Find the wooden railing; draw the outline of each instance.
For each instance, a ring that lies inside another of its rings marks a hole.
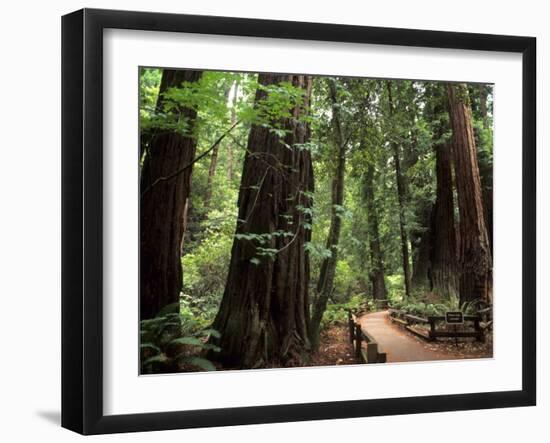
[[[422,338],[430,341],[434,341],[438,338],[474,338],[478,341],[484,341],[484,332],[481,326],[481,317],[478,315],[464,315],[464,327],[467,329],[457,330],[444,330],[438,329],[438,325],[445,321],[445,316],[433,316],[423,317],[412,315],[400,310],[390,309],[389,312],[391,320],[402,325],[410,332]],[[416,324],[424,324],[429,325],[429,330],[425,333],[412,327]]]
[[[355,355],[361,362],[370,364],[373,363],[385,363],[387,359],[386,353],[381,350],[379,345],[373,337],[366,331],[361,328],[361,325],[356,316],[352,311],[348,311],[348,324],[350,341],[354,347]],[[364,343],[366,346],[366,350],[363,345]]]

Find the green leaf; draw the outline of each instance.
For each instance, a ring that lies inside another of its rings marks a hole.
[[[259,259],[255,257],[254,257],[250,259],[250,262],[255,265],[257,266],[258,265],[261,263]]]
[[[150,349],[155,351],[160,354],[161,353],[161,349],[157,346],[151,343],[144,343],[140,344],[140,349]]]
[[[174,344],[188,345],[195,346],[203,346],[204,344],[201,340],[195,337],[186,336],[184,337],[180,337],[173,340],[169,343]]]
[[[160,354],[155,356],[154,356],[144,361],[143,364],[144,366],[149,364],[156,363],[164,363],[170,360],[169,359],[165,354]]]
[[[158,317],[166,316],[167,314],[178,313],[179,311],[180,305],[179,307],[179,302],[177,302],[165,306],[160,310],[157,316]]]
[[[198,367],[207,371],[216,371],[216,369],[212,362],[206,359],[198,357],[185,357],[180,360],[183,363],[187,363],[194,366]]]
[[[221,350],[221,348],[220,347],[213,344],[207,343],[202,345],[202,349],[207,350],[211,350],[214,352],[220,352]]]
[[[220,332],[215,329],[209,328],[211,329],[206,329],[200,332],[204,335],[209,335],[214,337],[216,338],[220,338],[221,336]]]

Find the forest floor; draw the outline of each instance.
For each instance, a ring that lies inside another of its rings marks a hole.
[[[406,362],[465,359],[492,358],[492,340],[487,340],[484,344],[473,341],[459,342],[458,347],[452,339],[446,341],[428,342],[416,336],[390,321],[388,311],[379,311],[366,314],[359,318],[363,329],[376,339],[382,351],[387,353],[387,362]],[[354,354],[353,346],[349,341],[349,332],[347,324],[333,324],[322,330],[320,338],[319,352],[311,355],[309,360],[304,366],[308,367],[321,366],[354,365],[359,363]],[[215,362],[217,370],[229,370],[237,368],[225,368]],[[197,370],[192,368],[180,368],[184,372]],[[281,367],[276,365],[269,365],[270,368]]]
[[[352,345],[349,340],[349,331],[347,325],[334,324],[324,329],[321,333],[320,339],[319,352],[312,356],[308,366],[323,366],[346,365],[359,363],[355,357]]]
[[[484,343],[469,341],[459,342],[458,347],[452,339],[444,341],[427,342],[391,322],[388,311],[380,311],[363,315],[360,319],[362,328],[375,338],[383,352],[387,352],[387,362],[406,362],[419,361],[488,358],[492,358],[492,340],[488,340]]]

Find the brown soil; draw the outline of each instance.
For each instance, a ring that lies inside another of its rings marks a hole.
[[[349,333],[347,325],[332,325],[321,332],[319,352],[311,357],[311,360],[307,366],[325,366],[357,364],[358,362],[354,355],[353,348],[349,340]]]
[[[319,349],[319,353],[311,354],[308,361],[301,364],[288,364],[287,367],[298,367],[331,366],[340,365],[359,364],[358,360],[354,356],[353,348],[349,340],[349,334],[347,325],[336,324],[329,327],[321,332]],[[177,369],[166,372],[194,372],[201,371],[201,369],[188,364],[186,365],[180,365]],[[217,371],[234,370],[239,368],[223,367],[219,362],[212,361]],[[276,364],[269,364],[265,368],[276,368],[281,366]]]

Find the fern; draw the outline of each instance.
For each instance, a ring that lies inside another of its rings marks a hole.
[[[200,357],[196,357],[192,356],[190,357],[184,356],[186,357],[181,357],[179,360],[180,363],[186,363],[193,366],[203,369],[206,371],[216,371],[216,369],[212,362],[206,359]]]
[[[140,337],[141,373],[155,373],[155,368],[161,365],[164,371],[171,368],[177,369],[177,364],[188,364],[197,368],[209,371],[215,370],[215,366],[208,360],[198,355],[190,355],[194,353],[202,353],[207,351],[220,352],[222,348],[212,343],[208,343],[209,337],[220,338],[220,333],[216,330],[211,328],[182,331],[182,324],[194,324],[197,328],[197,323],[190,322],[183,318],[182,313],[174,312],[174,305],[163,309],[163,314],[153,319],[140,321]],[[186,347],[178,350],[181,352],[177,358],[170,357],[178,346]]]

